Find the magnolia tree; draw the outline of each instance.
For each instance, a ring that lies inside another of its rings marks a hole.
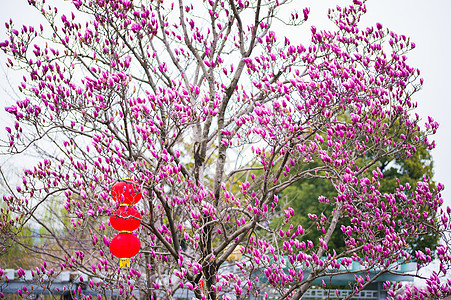
[[[446,242],[450,211],[442,211],[441,184],[435,185],[427,178],[413,186],[401,185],[390,194],[379,192],[379,160],[392,157],[399,159],[413,155],[419,147],[434,148],[429,138],[439,126],[431,117],[424,123],[414,111],[416,103],[412,96],[422,87],[419,70],[408,65],[406,55],[416,45],[379,24],[369,28],[359,28],[359,20],[366,11],[365,3],[356,0],[347,7],[329,10],[329,19],[336,25],[335,32],[302,27],[310,9],[291,13],[284,0],[188,1],[73,0],[70,12],[61,12],[42,1],[29,0],[46,23],[37,28],[6,23],[8,39],[0,44],[10,67],[25,75],[19,87],[23,97],[6,109],[16,120],[7,129],[9,154],[35,152],[43,159],[23,172],[22,183],[4,197],[2,230],[15,242],[40,259],[35,278],[54,278],[60,271],[80,271],[98,280],[86,283],[103,295],[113,290],[126,298],[138,291],[141,298],[171,298],[180,289],[190,290],[198,299],[237,298],[252,294],[268,297],[267,290],[283,299],[299,299],[321,275],[355,274],[354,295],[385,273],[396,273],[401,263],[416,262],[419,269],[430,263],[435,254],[429,249],[412,253],[410,243],[425,234],[443,234],[444,242],[436,247],[440,267],[427,275],[424,289],[385,282],[384,287],[391,298],[403,287],[402,298],[442,297],[451,293],[450,282],[443,279],[450,265],[450,250]],[[109,192],[114,183],[126,177],[131,178],[144,196],[137,207],[143,218],[136,235],[141,239],[141,249],[128,268],[119,268],[118,259],[110,254],[109,242],[116,233],[107,220],[119,208]],[[317,199],[332,208],[319,215],[309,215],[311,226],[304,228],[290,221],[295,212],[284,198],[284,190],[297,181],[324,177],[335,186],[335,197]],[[14,234],[29,224],[40,224],[41,242],[25,242]],[[311,42],[307,45],[289,41],[282,30],[311,30]],[[340,250],[327,247],[334,231],[342,232],[346,247]],[[319,230],[319,240],[306,240],[306,232]],[[353,261],[362,265],[359,273],[351,269]],[[83,298],[80,288],[72,293]]]

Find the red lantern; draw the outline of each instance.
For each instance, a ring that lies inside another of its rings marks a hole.
[[[139,191],[138,185],[134,182],[130,180],[122,181],[117,182],[112,186],[111,190],[111,194],[113,198],[116,202],[120,202],[121,204],[130,205],[134,204],[140,201],[142,195]]]
[[[126,231],[130,232],[136,230],[139,226],[141,222],[141,215],[134,207],[122,206],[116,210],[115,215],[110,216],[110,223],[113,228],[121,232]]]
[[[117,182],[112,186],[111,191],[112,198],[116,201],[120,203],[121,207],[115,211],[115,215],[110,217],[110,224],[117,230],[121,232],[113,238],[110,243],[110,250],[112,254],[120,259],[120,267],[130,267],[130,258],[139,252],[141,243],[137,237],[129,232],[137,229],[141,222],[141,216],[137,210],[130,206],[140,201],[142,194],[140,193],[138,184],[126,178],[124,181]]]
[[[130,266],[130,258],[134,256],[139,252],[141,244],[139,239],[134,235],[130,233],[120,233],[114,237],[110,242],[110,249],[112,254],[120,259],[120,267]]]

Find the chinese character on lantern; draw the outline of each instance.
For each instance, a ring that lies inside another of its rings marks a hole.
[[[120,203],[120,207],[116,211],[110,218],[110,225],[119,232],[110,242],[110,250],[112,254],[120,259],[120,267],[130,267],[130,258],[138,254],[141,245],[140,241],[132,232],[138,228],[141,222],[141,215],[132,205],[139,202],[142,197],[137,184],[129,179],[125,179],[124,181],[117,182],[112,186],[111,191],[112,198],[116,201]]]

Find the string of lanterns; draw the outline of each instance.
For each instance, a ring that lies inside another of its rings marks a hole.
[[[140,251],[141,243],[140,241],[132,232],[138,228],[141,223],[141,215],[133,205],[137,203],[141,200],[142,196],[136,183],[127,178],[114,184],[111,189],[111,195],[114,201],[120,203],[120,207],[116,210],[114,214],[110,216],[110,223],[113,228],[119,232],[110,242],[110,250],[112,254],[120,259],[119,267],[130,267],[130,258],[136,255]]]

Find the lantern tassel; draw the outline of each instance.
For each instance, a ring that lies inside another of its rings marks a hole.
[[[129,268],[130,266],[130,258],[120,258],[119,265],[120,268],[125,267]]]

